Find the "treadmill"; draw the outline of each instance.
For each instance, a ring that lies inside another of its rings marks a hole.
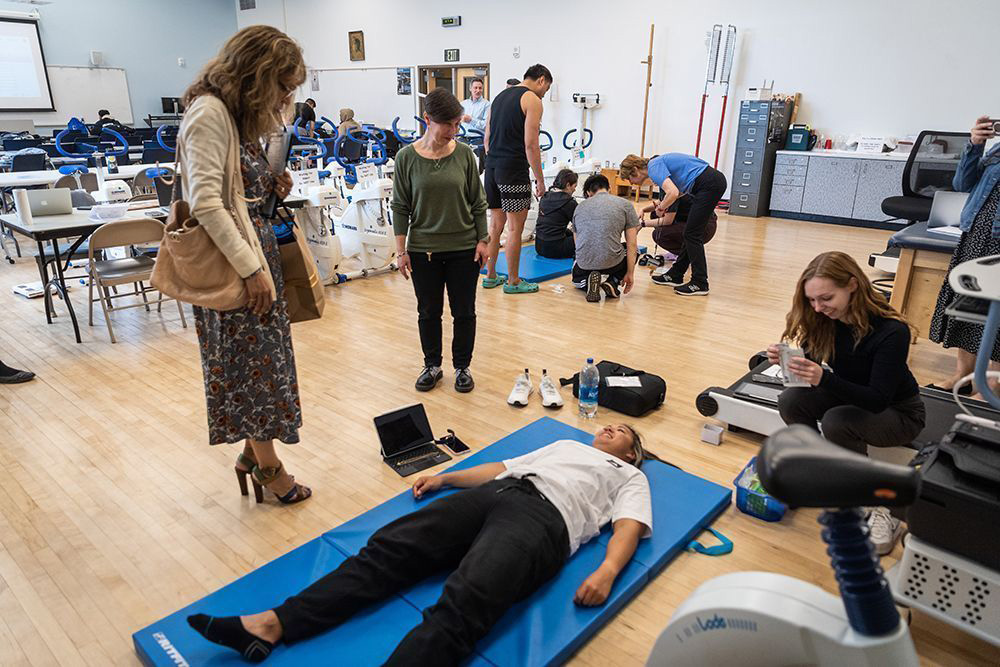
[[[775,375],[774,366],[768,360],[765,351],[752,356],[748,362],[749,372],[727,387],[709,387],[696,397],[696,407],[701,415],[723,421],[731,432],[748,431],[768,436],[786,426],[777,410],[778,398],[783,390],[783,386],[755,381],[754,375]],[[919,450],[928,444],[937,442],[948,433],[961,410],[954,401],[951,392],[921,387],[920,394],[926,409],[926,425],[910,446]],[[963,397],[963,403],[974,415],[1000,421],[1000,412],[985,402]]]

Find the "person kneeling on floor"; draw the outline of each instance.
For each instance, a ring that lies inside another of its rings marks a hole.
[[[553,259],[566,259],[575,257],[575,243],[572,232],[569,227],[578,204],[573,195],[578,184],[578,175],[571,169],[563,169],[558,172],[552,185],[539,201],[539,210],[535,230],[535,249],[538,256]]]
[[[665,261],[673,261],[677,259],[683,250],[684,236],[693,202],[692,197],[684,195],[673,202],[662,216],[656,212],[656,203],[651,204],[644,208],[640,215],[641,227],[653,227],[652,236],[654,244],[670,254],[664,257]],[[713,211],[704,232],[703,243],[707,245],[717,232],[718,217]],[[670,281],[662,274],[652,276],[652,281],[659,285],[668,285]],[[661,199],[664,194],[661,190]]]
[[[586,199],[576,207],[571,226],[574,234],[576,259],[572,271],[572,280],[575,286],[586,291],[587,302],[599,302],[600,290],[604,290],[608,298],[618,298],[620,285],[625,293],[629,293],[634,283],[634,271],[638,254],[637,238],[640,221],[634,208],[628,200],[612,195],[608,179],[602,175],[592,175],[584,182],[584,195]],[[625,244],[621,243],[623,232],[625,236]]]
[[[854,259],[842,252],[821,253],[809,263],[799,279],[782,338],[801,346],[806,356],[791,358],[788,369],[812,386],[787,388],[780,393],[778,407],[785,424],[803,424],[816,430],[819,422],[824,438],[865,456],[869,446],[882,447],[908,446],[925,427],[925,406],[919,395],[919,387],[906,362],[914,330],[874,287]],[[879,555],[889,554],[904,529],[899,520],[891,516],[887,507],[872,508],[868,520],[872,540]],[[766,352],[772,364],[779,364],[778,346],[772,344]]]
[[[559,572],[580,545],[596,536],[609,521],[614,526],[603,563],[578,586],[573,602],[586,607],[604,604],[619,573],[631,559],[640,540],[651,535],[652,515],[649,482],[639,468],[647,456],[638,433],[628,425],[616,424],[598,430],[591,445],[563,439],[522,456],[416,480],[412,492],[417,499],[449,486],[467,489],[439,499],[380,528],[358,554],[345,560],[339,567],[272,610],[246,616],[216,617],[198,614],[187,617],[190,625],[208,640],[234,649],[250,662],[263,661],[279,642],[296,643],[335,627],[363,609],[440,571],[453,570],[438,601],[423,612],[423,621],[404,637],[385,665],[458,665],[512,605],[527,597]]]

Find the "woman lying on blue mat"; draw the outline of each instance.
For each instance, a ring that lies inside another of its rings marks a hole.
[[[416,499],[448,486],[468,489],[440,499],[379,529],[356,555],[275,609],[247,616],[215,617],[199,614],[188,616],[189,625],[209,640],[236,650],[249,662],[262,662],[280,641],[290,644],[307,639],[343,622],[357,612],[440,571],[453,570],[437,603],[423,612],[423,621],[406,635],[385,664],[390,665],[458,665],[511,606],[555,576],[579,546],[597,535],[609,521],[614,528],[603,563],[577,588],[574,603],[593,607],[605,603],[617,576],[631,558],[641,538],[651,535],[652,515],[649,483],[639,467],[646,456],[638,433],[627,424],[609,425],[597,432],[591,446],[563,439],[520,457],[418,479],[412,489]]]

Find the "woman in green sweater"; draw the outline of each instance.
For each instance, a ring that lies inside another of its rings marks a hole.
[[[458,100],[444,88],[436,88],[426,96],[424,118],[428,127],[423,137],[397,153],[393,181],[392,211],[399,270],[405,279],[411,276],[417,300],[419,334],[424,357],[424,367],[415,384],[417,391],[430,391],[442,378],[442,319],[445,291],[447,291],[453,322],[452,362],[455,369],[455,389],[463,393],[472,391],[474,383],[470,370],[476,330],[475,299],[479,272],[487,257],[487,205],[475,155],[467,145],[455,141],[464,112]]]

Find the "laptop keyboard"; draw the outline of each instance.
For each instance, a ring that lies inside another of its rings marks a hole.
[[[440,451],[434,444],[429,444],[410,451],[406,453],[406,458],[398,458],[392,460],[393,464],[397,466],[407,465],[440,453]]]

